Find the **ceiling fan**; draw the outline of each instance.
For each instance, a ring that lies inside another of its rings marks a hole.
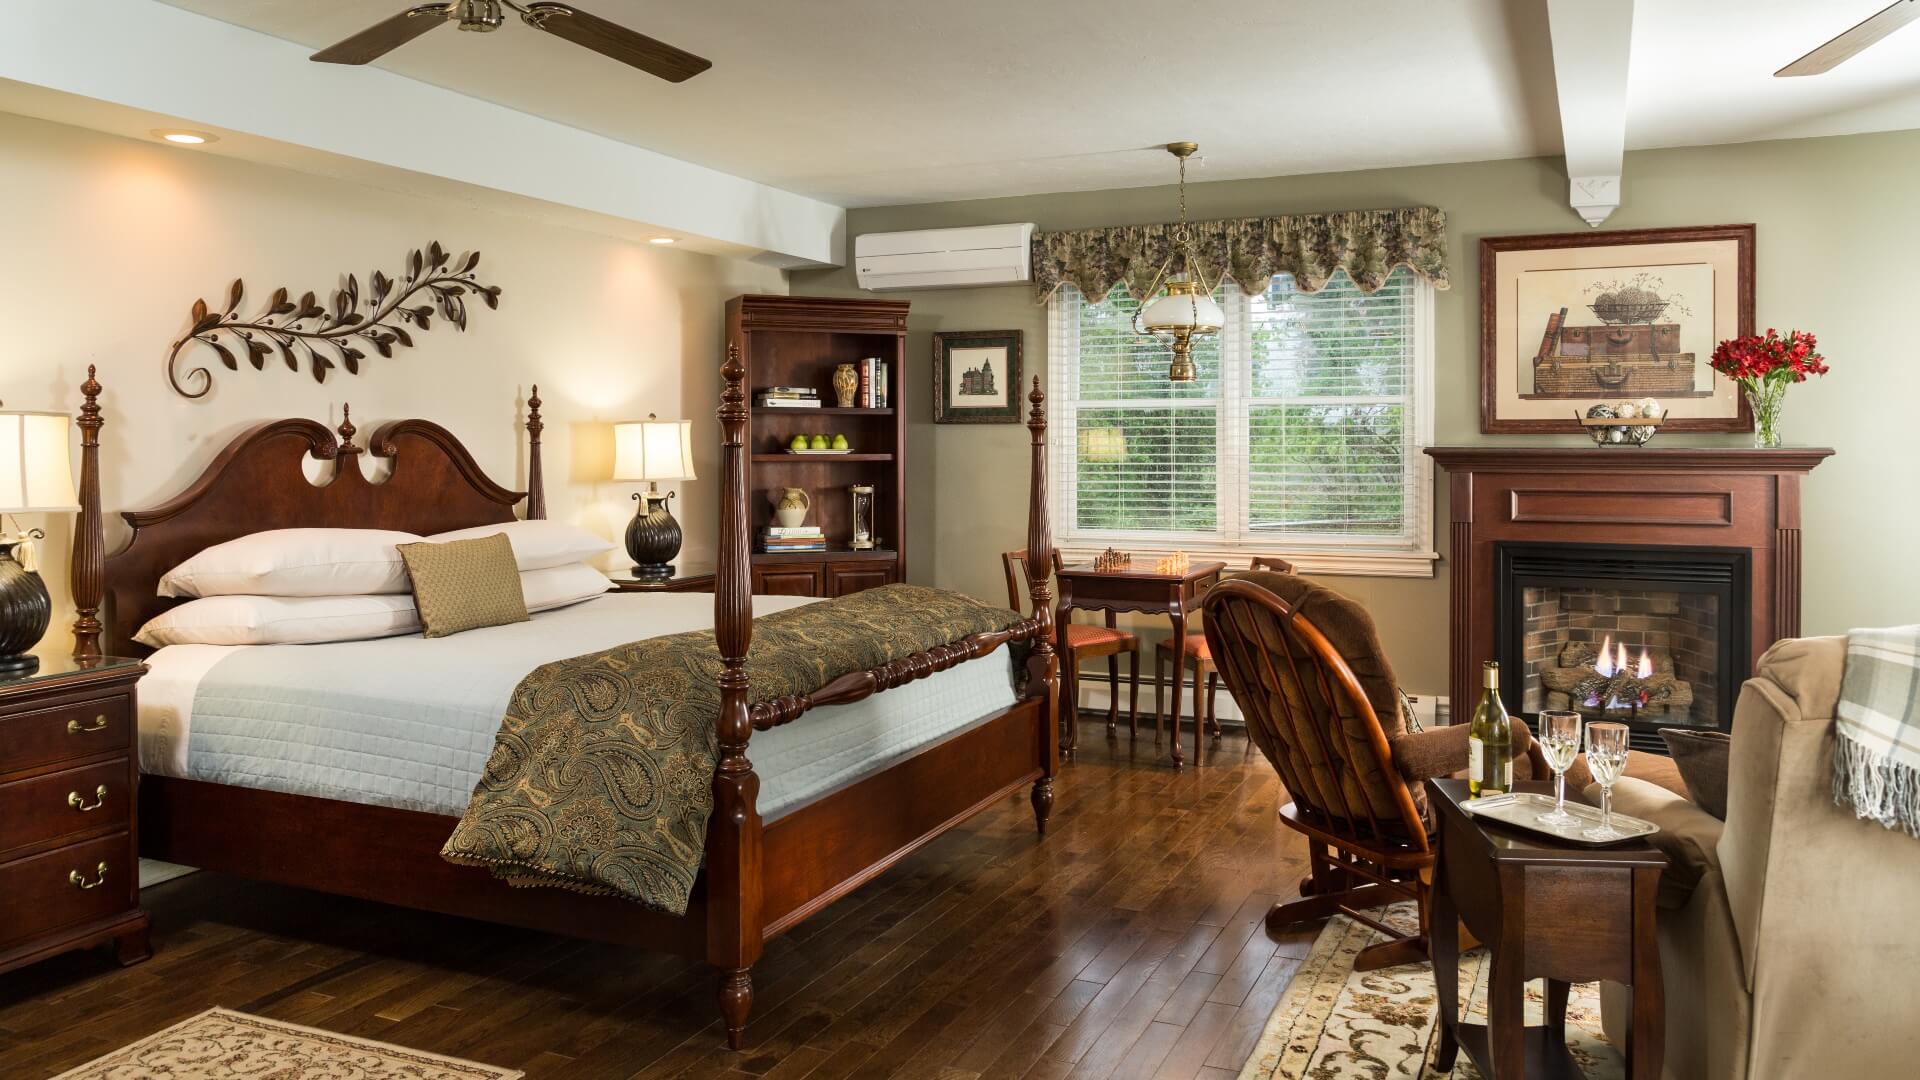
[[[1886,37],[1898,29],[1920,18],[1920,0],[1897,0],[1892,4],[1775,72],[1775,77],[1789,77],[1815,75],[1828,71]]]
[[[454,23],[461,31],[492,32],[505,22],[503,7],[519,14],[523,23],[671,82],[679,83],[710,68],[710,61],[590,14],[570,4],[543,0],[522,5],[511,0],[455,0],[414,6],[312,55],[311,61],[355,65],[367,63],[445,23]]]

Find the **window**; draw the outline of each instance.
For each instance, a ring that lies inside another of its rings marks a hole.
[[[1431,576],[1431,469],[1422,449],[1431,438],[1431,285],[1402,267],[1375,294],[1363,294],[1340,272],[1318,293],[1300,293],[1286,274],[1254,297],[1229,284],[1215,294],[1227,316],[1222,333],[1195,346],[1200,379],[1182,385],[1167,381],[1167,347],[1135,334],[1131,320],[1139,304],[1120,287],[1099,303],[1088,302],[1070,286],[1057,292],[1051,302],[1049,362],[1054,518],[1062,546],[1080,555],[1113,546],[1143,554],[1174,550],[1239,560],[1253,554],[1283,555],[1311,571]]]

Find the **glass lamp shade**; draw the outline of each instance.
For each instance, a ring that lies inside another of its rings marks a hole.
[[[612,479],[619,481],[663,481],[695,479],[695,473],[691,450],[691,420],[661,420],[650,418],[644,421],[621,422],[614,425],[615,459]]]
[[[1190,335],[1200,335],[1218,332],[1224,326],[1224,312],[1218,303],[1191,280],[1169,282],[1167,294],[1152,301],[1140,314],[1141,324],[1150,333],[1186,333]]]
[[[71,418],[64,413],[0,411],[0,513],[78,512],[79,506],[73,480],[70,450]]]

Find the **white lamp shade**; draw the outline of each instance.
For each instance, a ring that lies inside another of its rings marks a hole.
[[[691,448],[691,420],[650,420],[615,423],[615,458],[613,479],[618,481],[694,480],[695,474]]]
[[[71,418],[63,413],[0,411],[0,513],[77,512],[79,508],[73,479],[70,446]]]
[[[1171,292],[1152,301],[1140,314],[1141,325],[1151,332],[1185,330],[1202,333],[1217,332],[1224,324],[1224,314],[1220,306],[1211,296],[1199,293]]]

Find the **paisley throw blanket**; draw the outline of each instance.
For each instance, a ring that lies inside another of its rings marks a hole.
[[[480,783],[441,855],[452,863],[485,867],[509,883],[621,896],[669,914],[683,915],[703,856],[716,765],[721,663],[714,634],[709,630],[651,638],[538,667],[517,686]],[[957,593],[912,585],[891,585],[756,618],[747,664],[753,703],[817,691],[836,679],[984,632],[1003,631],[1022,617]]]

